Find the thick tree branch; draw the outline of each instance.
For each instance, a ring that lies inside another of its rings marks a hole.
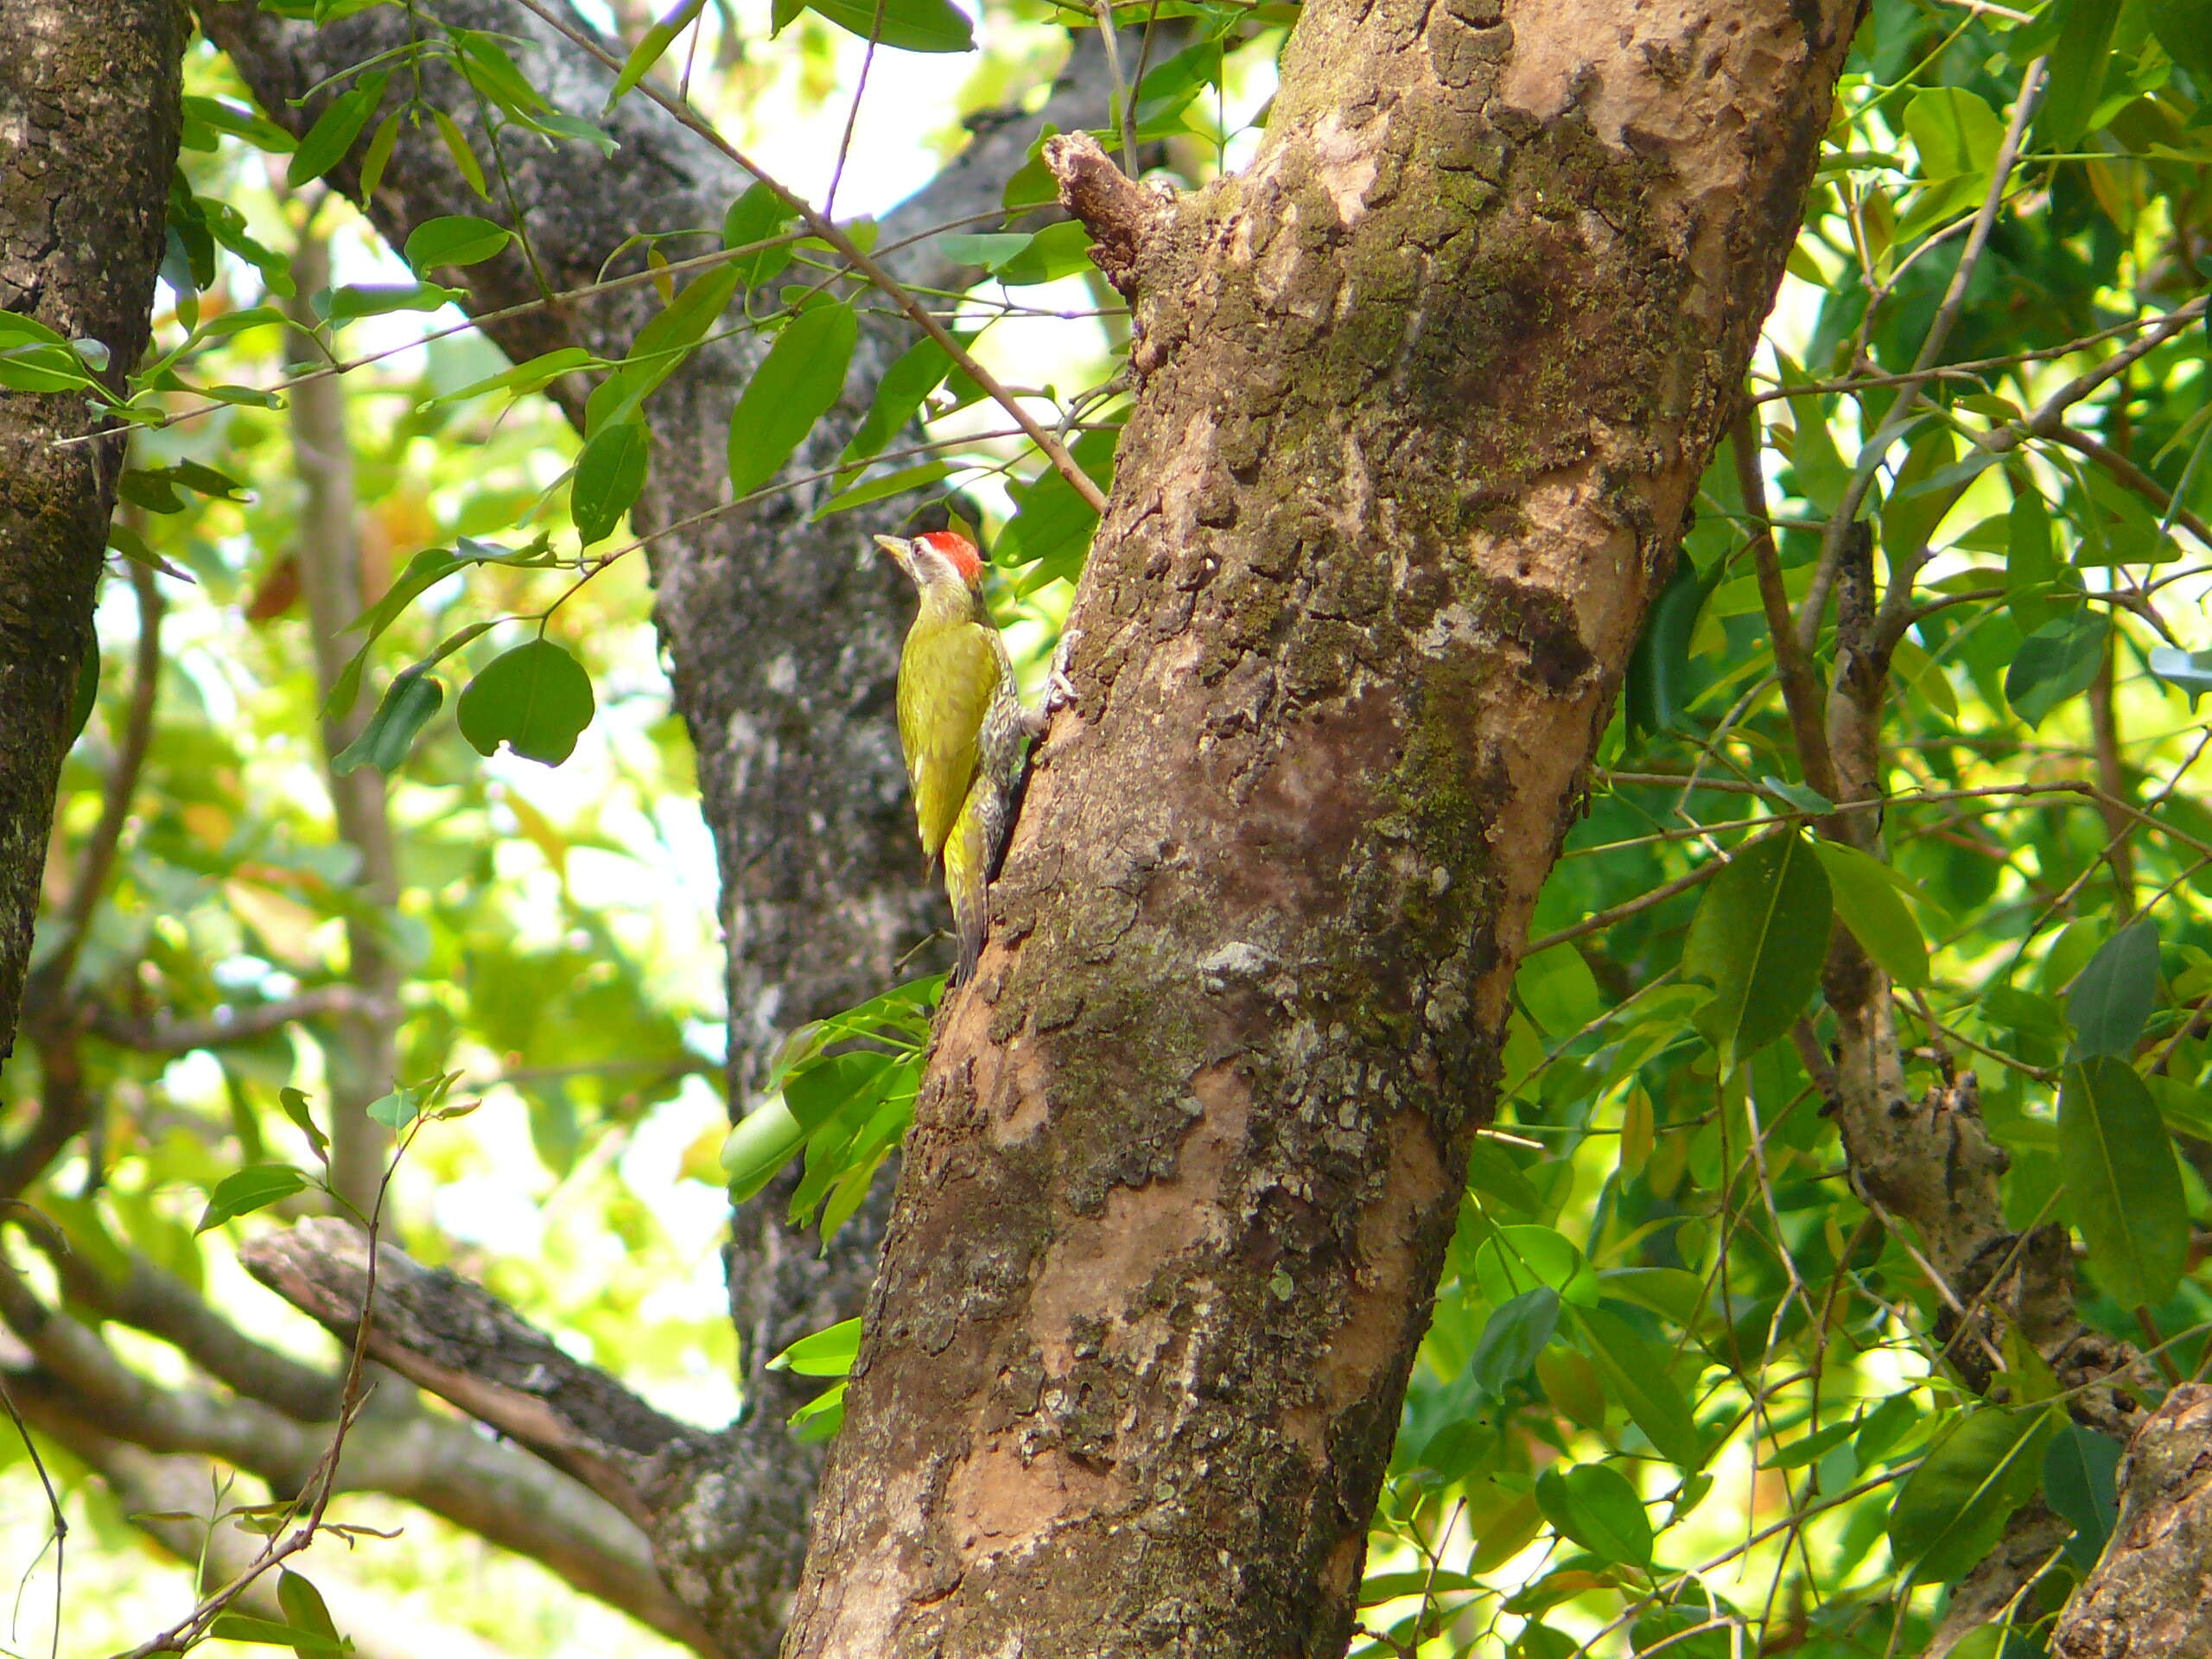
[[[613,1507],[522,1452],[417,1410],[372,1408],[349,1429],[334,1491],[378,1492],[407,1500],[546,1566],[573,1585],[707,1655],[721,1650],[662,1580],[643,1535]],[[124,1364],[99,1337],[66,1314],[42,1306],[11,1268],[0,1262],[0,1316],[35,1364],[9,1366],[10,1393],[41,1427],[67,1421],[156,1453],[210,1455],[265,1479],[279,1492],[297,1492],[316,1474],[335,1425],[297,1421],[245,1398],[160,1387]]]
[[[0,307],[38,320],[66,340],[93,340],[106,350],[105,384],[118,391],[149,339],[151,289],[164,245],[165,206],[181,130],[180,63],[189,22],[181,0],[91,0],[60,7],[35,0],[0,0],[0,124],[16,153],[35,160],[0,181]],[[83,394],[8,392],[0,404],[0,1059],[12,1052],[61,760],[72,741],[80,667],[92,644],[92,607],[123,453],[118,438],[67,444],[103,429]]]
[[[661,1478],[660,1467],[704,1455],[710,1437],[654,1410],[605,1373],[568,1357],[552,1340],[480,1288],[448,1273],[425,1269],[390,1245],[378,1246],[378,1300],[369,1329],[370,1357],[462,1408],[584,1484],[645,1528],[653,1517],[645,1493]],[[360,1324],[368,1278],[368,1240],[357,1230],[337,1220],[321,1220],[252,1239],[240,1251],[241,1261],[256,1277],[340,1336],[348,1338]]]
[[[2196,1659],[2212,1651],[2212,1599],[2203,1593],[2206,1563],[2212,1560],[2212,1388],[2192,1382],[2176,1389],[2137,1428],[2119,1472],[2120,1515],[2102,1556],[2062,1612],[2050,1640],[2053,1659]]]
[[[352,1015],[388,1021],[397,1018],[397,1009],[391,1002],[366,995],[351,984],[332,984],[277,1001],[218,1008],[213,1014],[189,1020],[157,1016],[136,1020],[108,1007],[95,1007],[89,1015],[86,1029],[107,1040],[136,1051],[156,1053],[217,1048],[260,1037],[294,1023],[334,1015]]]

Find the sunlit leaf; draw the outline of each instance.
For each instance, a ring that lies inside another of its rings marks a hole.
[[[1608,1563],[1622,1562],[1645,1567],[1651,1560],[1653,1534],[1639,1497],[1624,1475],[1604,1464],[1579,1464],[1562,1471],[1555,1467],[1545,1470],[1537,1478],[1535,1497],[1546,1518],[1562,1534]]]
[[[1707,883],[1683,950],[1683,969],[1714,986],[1714,996],[1696,1014],[1698,1027],[1719,1051],[1724,1072],[1784,1033],[1802,1010],[1816,986],[1826,952],[1832,910],[1831,885],[1820,861],[1801,833],[1788,830],[1738,853],[1730,866]]]
[[[1892,881],[1885,866],[1859,849],[1825,840],[1815,840],[1811,843],[1829,880],[1835,912],[1871,957],[1894,982],[1911,988],[1924,988],[1929,982],[1928,950],[1919,926]]]
[[[1662,1455],[1685,1470],[1696,1470],[1704,1458],[1689,1403],[1669,1372],[1667,1354],[1639,1334],[1625,1319],[1599,1306],[1567,1306],[1567,1318],[1586,1354],[1604,1381],[1608,1396],[1619,1403]]]
[[[2148,919],[2140,919],[2116,931],[2101,945],[2074,981],[2068,995],[2065,1014],[2075,1031],[2075,1049],[2082,1057],[2131,1055],[2157,999],[2159,976],[2159,942],[2157,930]]]
[[[409,234],[404,245],[404,258],[420,273],[442,266],[465,266],[480,263],[500,253],[514,238],[511,230],[487,220],[469,215],[448,215],[425,219]]]
[[[293,1166],[280,1165],[257,1165],[238,1171],[216,1183],[194,1230],[197,1234],[305,1190],[310,1182],[305,1173]]]
[[[650,434],[644,419],[634,416],[600,426],[588,440],[578,457],[571,493],[571,510],[582,545],[589,547],[610,536],[640,494],[647,477],[651,448]]]
[[[2063,1415],[2051,1407],[2022,1414],[1985,1407],[1966,1413],[1934,1442],[1892,1503],[1887,1523],[1892,1556],[1919,1583],[1948,1582],[1972,1568],[1999,1541],[2012,1510],[2031,1496],[2040,1478],[2044,1448]]]
[[[2122,1058],[2094,1056],[2067,1067],[2059,1100],[2058,1151],[2066,1172],[2068,1206],[2088,1247],[2089,1263],[2101,1287],[2124,1306],[2157,1306],[2172,1294],[2186,1261],[2190,1237],[2188,1212],[2176,1154],[2155,1104],[2135,1071]]]
[[[814,1376],[844,1376],[849,1374],[858,1352],[861,1337],[861,1320],[856,1316],[797,1340],[767,1362],[767,1370],[789,1370],[798,1375]]]
[[[802,313],[787,325],[747,385],[730,417],[728,454],[730,488],[735,495],[747,494],[769,480],[840,396],[857,337],[857,315],[849,305],[824,304]]]
[[[325,174],[344,156],[377,111],[391,78],[389,72],[377,71],[362,76],[353,87],[333,99],[293,151],[285,175],[288,186],[296,190]]]
[[[480,753],[491,756],[503,741],[518,754],[551,766],[562,763],[573,751],[576,740],[593,718],[595,704],[589,676],[569,652],[550,640],[539,638],[506,652],[480,671],[461,695],[455,713],[462,734]]]

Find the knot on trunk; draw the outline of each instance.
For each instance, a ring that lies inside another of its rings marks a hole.
[[[1147,242],[1171,215],[1175,197],[1169,188],[1142,184],[1124,174],[1087,133],[1075,132],[1051,137],[1043,145],[1042,160],[1058,183],[1063,204],[1097,239],[1090,252],[1094,264],[1123,297],[1133,301]]]

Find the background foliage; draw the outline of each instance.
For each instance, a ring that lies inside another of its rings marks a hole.
[[[1433,1655],[1795,1652],[1821,1659],[1929,1650],[1948,1598],[2023,1504],[2046,1503],[2071,1531],[2007,1611],[1954,1650],[1991,1659],[2041,1652],[2048,1618],[2112,1520],[2113,1445],[2066,1408],[2075,1401],[2023,1340],[1945,1351],[1948,1286],[1871,1203],[1842,1149],[1822,1075],[1834,1036],[1820,985],[1831,925],[1840,924],[1893,982],[1914,1094],[1977,1078],[2009,1227],[2058,1220],[2079,1240],[2078,1311],[2149,1356],[2135,1382],[2146,1400],[2212,1358],[2199,1268],[2211,1169],[2212,827],[2193,773],[2212,683],[2206,276],[2212,273],[2212,13],[2200,0],[1877,1],[1857,44],[1814,195],[1761,358],[1600,753],[1588,812],[1545,891],[1510,1034],[1497,1125],[1477,1147],[1459,1239],[1422,1353],[1362,1592],[1367,1651]],[[717,226],[652,226],[642,271],[664,307],[619,364],[575,351],[511,366],[447,311],[438,276],[493,256],[530,227],[442,111],[410,103],[378,117],[407,60],[366,66],[298,144],[253,112],[222,60],[195,51],[156,358],[117,413],[138,424],[101,615],[102,669],[64,783],[44,938],[65,940],[81,1023],[65,1046],[26,1047],[4,1084],[18,1122],[64,1082],[99,1103],[96,1130],[22,1193],[12,1259],[30,1290],[105,1329],[155,1384],[192,1380],[183,1356],[126,1327],[70,1277],[136,1253],[243,1325],[302,1354],[321,1338],[251,1285],[232,1237],[319,1203],[317,1147],[334,1108],[413,1136],[380,1222],[509,1300],[673,1410],[719,1421],[736,1407],[714,1250],[725,1187],[804,1160],[796,1208],[850,1214],[904,1130],[936,990],[931,979],[793,1039],[774,1090],[722,1146],[710,864],[624,517],[650,464],[639,410],[683,353],[732,328],[773,334],[727,445],[733,496],[793,487],[778,472],[843,382],[861,309],[899,304],[778,188],[747,194]],[[874,502],[928,484],[995,546],[994,601],[1033,679],[1096,515],[1068,474],[1109,479],[1127,336],[1039,168],[1017,177],[997,218],[941,232],[980,273],[963,293],[906,296],[1012,388],[996,403],[943,340],[922,338],[884,381],[873,413],[832,476],[800,480],[818,513],[849,512],[858,558]],[[914,143],[957,143],[956,113],[1032,83],[1087,13],[1015,0],[976,20],[938,0],[618,12],[630,98],[679,86],[820,207],[837,191],[837,238],[866,251]],[[360,517],[359,651],[328,701],[378,713],[339,760],[387,776],[397,880],[380,899],[334,823],[301,590],[306,485],[285,388],[342,368],[346,444]],[[1195,186],[1249,153],[1294,6],[1148,3],[1122,9],[1152,27],[1125,121],[1101,137]],[[306,1565],[518,1652],[654,1650],[652,1641],[410,1513],[401,1540]],[[1797,659],[1823,685],[1840,668],[1826,600],[1883,607],[1879,839],[1821,835],[1843,817],[1794,738],[1777,646],[1809,618]],[[169,1623],[188,1592],[137,1552],[124,1510],[64,1446],[40,1443],[74,1530],[60,1581],[69,1651],[122,1647]],[[402,262],[349,215],[320,176],[364,134],[436,125],[482,186],[481,213],[423,226]],[[424,6],[418,49],[453,61],[509,124],[556,144],[607,142],[588,113],[556,109],[504,55]],[[39,1479],[18,1438],[0,1441],[10,1554],[29,1593],[10,1645],[47,1639],[32,1611],[56,1587]],[[0,385],[84,384],[88,353],[0,317]],[[371,1108],[340,1096],[334,1021],[364,1017],[397,1033]],[[372,939],[397,964],[388,1008],[346,1002]],[[925,76],[961,84],[941,134],[894,101]],[[540,395],[565,376],[594,377],[580,440]],[[408,1086],[445,1078],[468,1117],[417,1125]],[[823,1333],[788,1357],[836,1376],[853,1332]],[[1849,525],[1871,537],[1871,591],[1850,588]],[[1059,468],[1013,419],[1017,409],[1072,451]],[[343,1499],[336,1513],[387,1525],[396,1506]],[[834,1432],[836,1387],[794,1431]]]

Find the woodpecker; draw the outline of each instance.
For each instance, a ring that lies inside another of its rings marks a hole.
[[[1041,735],[1052,705],[1033,715],[1021,704],[1008,652],[982,601],[981,559],[974,544],[952,531],[932,531],[909,540],[877,534],[874,541],[917,587],[920,607],[902,648],[897,689],[898,721],[927,873],[941,861],[956,925],[959,957],[950,983],[963,985],[974,971],[989,922],[988,887],[1004,850],[1026,771],[1029,740]]]

